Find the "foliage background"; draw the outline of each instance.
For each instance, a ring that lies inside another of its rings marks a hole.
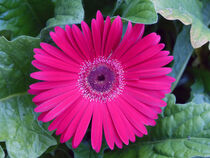
[[[210,52],[209,54],[210,46],[210,0],[99,0],[0,0],[0,107],[0,158],[55,158],[59,157],[72,158],[117,158],[185,158],[206,157],[210,156]],[[159,117],[156,127],[148,127],[149,135],[142,138],[137,139],[136,143],[132,143],[128,146],[110,151],[104,141],[102,150],[98,154],[91,149],[89,131],[86,135],[85,139],[77,149],[73,150],[70,141],[65,144],[59,144],[59,138],[47,130],[48,123],[43,124],[37,121],[37,115],[33,111],[34,105],[31,100],[32,96],[27,94],[28,85],[34,82],[28,75],[35,70],[31,64],[33,57],[33,48],[39,47],[39,43],[42,41],[53,43],[49,36],[49,32],[57,25],[63,27],[67,24],[79,24],[83,19],[90,24],[91,19],[94,18],[97,10],[101,10],[104,16],[110,16],[114,19],[116,15],[122,16],[124,23],[124,27],[126,30],[128,20],[134,23],[142,23],[146,24],[145,35],[152,32],[156,32],[162,36],[161,42],[166,43],[166,49],[169,50],[174,57],[174,62],[169,65],[173,68],[173,72],[169,74],[177,79],[172,88],[173,92],[164,99],[169,103]]]

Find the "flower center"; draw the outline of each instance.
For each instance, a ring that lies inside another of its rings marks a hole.
[[[99,75],[97,78],[98,81],[104,81],[105,80],[105,76],[102,74],[103,75]]]
[[[108,65],[100,65],[100,64],[93,67],[93,68],[90,72],[87,78],[87,80],[92,89],[99,92],[103,92],[107,91],[112,87],[113,83],[115,80],[115,75],[113,71],[108,67],[106,66]]]
[[[110,59],[106,59],[102,57],[98,57],[100,58],[96,58],[93,62],[85,61],[81,66],[81,70],[79,74],[78,85],[81,91],[83,96],[91,101],[102,102],[106,102],[111,100],[117,96],[121,93],[124,87],[124,72],[120,63],[116,60]]]

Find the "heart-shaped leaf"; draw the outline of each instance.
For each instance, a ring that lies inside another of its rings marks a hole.
[[[84,18],[84,10],[82,5],[82,1],[80,0],[57,0],[55,4],[56,4],[55,11],[55,17],[48,20],[47,23],[47,28],[56,26],[60,25],[73,24],[77,23],[81,23],[81,22]]]
[[[33,56],[33,48],[38,47],[41,39],[24,36],[18,38],[13,41],[8,41],[3,37],[0,38],[0,92],[1,90],[0,97],[0,142],[5,141],[8,153],[11,158],[36,158],[39,156],[49,147],[56,144],[56,140],[45,131],[38,123],[36,119],[35,115],[33,111],[34,105],[32,101],[32,96],[27,94],[28,85],[32,82],[29,78],[30,73],[33,69],[31,63]]]
[[[157,22],[157,15],[155,11],[154,6],[151,0],[124,0],[124,3],[123,0],[118,0],[116,4],[116,6],[114,10],[115,12],[119,7],[122,11],[122,19],[128,21],[135,23],[152,24]]]
[[[169,20],[180,20],[183,24],[187,25],[191,24],[190,37],[193,48],[198,48],[200,47],[209,41],[210,41],[210,29],[208,28],[208,24],[205,22],[208,22],[210,17],[209,16],[209,9],[207,12],[203,12],[204,8],[209,5],[210,1],[206,1],[204,5],[201,1],[197,0],[153,0],[156,11],[160,14],[165,18]],[[208,15],[203,15],[203,14],[207,14]]]
[[[12,31],[13,38],[19,35],[27,35],[36,36],[45,25],[46,22],[49,18],[53,16],[53,12],[54,6],[51,0],[2,0],[0,3],[0,31],[5,30]]]

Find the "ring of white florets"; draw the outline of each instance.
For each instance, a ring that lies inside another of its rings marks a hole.
[[[98,57],[93,60],[93,62],[87,61],[86,61],[81,65],[80,72],[78,75],[78,86],[81,92],[84,97],[91,101],[100,102],[107,102],[112,100],[121,94],[123,90],[125,85],[124,76],[124,72],[120,62],[115,59],[107,59],[103,57]],[[108,73],[114,74],[114,80],[111,82],[113,83],[106,83],[109,84],[109,88],[108,88],[104,91],[97,91],[99,90],[93,88],[89,82],[88,79],[88,77],[93,70],[99,66],[106,67],[106,68],[111,71]]]

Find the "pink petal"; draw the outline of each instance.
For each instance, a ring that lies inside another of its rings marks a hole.
[[[162,106],[160,107],[165,106],[167,105],[166,102],[163,101],[163,100],[156,98],[144,93],[139,90],[134,89],[134,88],[127,87],[126,86],[125,91],[129,93],[133,96],[137,98],[138,98],[138,100],[146,104],[154,106],[159,106],[157,107]]]
[[[75,65],[69,64],[66,63],[51,57],[47,56],[45,56],[37,54],[38,55],[34,55],[34,58],[41,63],[48,66],[53,68],[58,69],[65,71],[72,72],[77,72],[79,71],[79,67],[78,67],[74,64]]]
[[[92,34],[90,29],[88,25],[83,21],[82,20],[81,25],[85,39],[88,44],[87,44],[89,51],[87,52],[91,53],[89,55],[90,59],[93,59],[93,57],[95,53],[94,47],[93,44]]]
[[[86,111],[86,109],[88,105],[88,101],[84,101],[83,104],[80,109],[76,116],[75,116],[68,126],[68,127],[65,131],[61,136],[61,143],[63,143],[67,141],[74,135],[79,123],[81,120],[81,119]]]
[[[132,96],[125,93],[123,93],[122,99],[125,103],[124,104],[128,104],[137,110],[137,111],[146,116],[149,118],[153,119],[157,119],[158,117],[156,112],[152,110],[154,109],[151,108],[151,106],[146,105],[137,100],[136,98]],[[128,105],[124,105],[126,106]]]
[[[155,81],[148,80],[144,79],[146,80],[138,80],[134,82],[127,82],[127,84],[129,87],[133,87],[138,89],[142,89],[155,90],[166,90],[170,88],[171,86],[172,85],[168,82],[160,82],[153,80]]]
[[[75,95],[72,94],[72,95],[65,99],[61,102],[48,113],[43,120],[43,121],[47,122],[50,121],[56,117],[64,111],[70,106],[73,106],[74,102],[77,102],[75,101],[81,97],[79,96],[78,95],[74,93]]]
[[[159,44],[157,45],[151,46],[151,47],[145,50],[133,58],[131,58],[127,60],[123,63],[123,65],[126,64],[126,68],[127,67],[141,63],[146,60],[147,60],[159,52],[163,49],[165,45],[163,44]]]
[[[68,112],[65,116],[64,118],[57,127],[56,135],[58,135],[64,132],[65,132],[65,131],[69,125],[72,120],[73,120],[76,115],[78,115],[78,114],[82,107],[84,103],[82,101],[78,101],[78,102],[73,105],[75,106],[70,106],[68,110]]]
[[[128,71],[137,71],[143,69],[150,69],[159,68],[166,65],[172,61],[173,60],[173,56],[165,56],[167,57],[162,57],[149,60],[142,63],[134,66],[134,65],[130,67],[129,67],[124,68]]]
[[[162,51],[161,51],[157,54],[152,57],[154,58],[158,58],[166,56],[167,56],[171,53],[168,51],[164,51],[166,50]]]
[[[137,41],[141,39],[143,35],[145,26],[143,25],[145,24],[135,24],[132,30],[131,38],[133,41]]]
[[[77,28],[75,27],[74,26],[74,31],[68,24],[67,26],[66,24],[65,28],[67,36],[68,39],[71,45],[71,46],[76,53],[84,60],[87,60],[86,55],[85,57],[85,53],[84,55],[82,51],[81,51],[75,38],[75,36],[77,36],[75,32],[73,32],[78,30],[75,30]]]
[[[114,125],[119,136],[122,141],[127,145],[128,145],[129,141],[129,134],[127,130],[126,131],[126,127],[121,118],[121,116],[122,114],[112,102],[109,102],[107,103],[109,111],[111,115]]]
[[[77,79],[77,74],[70,73],[66,72],[58,71],[38,71],[40,72],[35,72],[30,74],[31,78],[38,79],[36,80],[51,81],[58,81],[73,80]]]
[[[101,148],[102,140],[102,120],[103,116],[102,107],[100,107],[105,105],[101,103],[94,103],[94,108],[92,121],[91,132],[91,142],[93,149],[97,152],[99,152]]]
[[[93,106],[92,104],[88,104],[87,107],[87,108],[82,118],[81,119],[80,123],[78,124],[78,128],[77,128],[74,136],[72,142],[72,147],[74,148],[78,147],[78,146],[81,142],[85,134],[90,122],[92,116],[93,110]]]
[[[70,81],[53,81],[51,82],[39,82],[32,84],[29,86],[31,89],[38,90],[46,90],[55,88],[64,87],[71,85],[76,84],[76,82]]]
[[[127,130],[128,131],[128,135],[131,142],[135,142],[135,135],[133,131],[133,127],[128,120],[128,119],[124,113],[121,111],[124,110],[120,108],[119,103],[118,104],[116,100],[115,105],[117,106],[118,112],[122,113],[121,114],[121,118],[126,128],[127,127],[126,131]]]
[[[109,113],[107,107],[107,105],[103,106],[102,105],[104,115],[103,116],[103,126],[105,138],[107,142],[107,143],[111,150],[115,149],[114,148],[114,139],[115,141],[114,134],[114,129],[115,127],[113,125],[110,114]]]
[[[67,115],[70,113],[73,107],[74,106],[70,106],[70,107],[58,116],[55,118],[49,126],[48,129],[50,131],[52,131],[58,128],[58,127],[64,119],[66,116]]]
[[[46,116],[49,111],[48,111],[41,113],[38,117],[38,121],[42,121],[45,116]]]
[[[89,50],[85,39],[84,36],[79,28],[74,24],[72,26],[72,31],[75,41],[77,44],[78,48],[82,53],[85,57],[86,59],[90,59],[90,52],[88,52]]]
[[[124,55],[124,52],[135,42],[130,39],[130,35],[132,34],[132,23],[130,22],[128,22],[127,29],[123,38],[119,45],[116,49],[112,55],[113,58],[116,58],[122,56],[123,53]]]
[[[170,68],[163,67],[165,68],[158,68],[148,69],[144,70],[146,69],[135,71],[130,71],[126,72],[126,80],[131,80],[135,78],[141,79],[150,78],[156,77],[163,76],[170,73],[173,70]]]
[[[41,93],[42,92],[44,92],[40,90],[30,89],[29,88],[28,93],[32,95],[37,95]]]
[[[111,25],[111,21],[109,16],[107,16],[105,23],[104,29],[102,37],[102,44],[101,55],[105,54],[104,53],[107,41],[107,40],[109,33]]]
[[[32,63],[33,66],[38,69],[41,70],[46,71],[44,70],[48,71],[52,71],[56,69],[51,67],[50,67],[40,63],[39,61],[35,60],[33,60]]]
[[[153,96],[157,98],[162,99],[164,98],[166,93],[165,94],[164,90],[151,90],[141,89],[141,91],[145,93],[151,95],[149,96]]]
[[[50,110],[55,107],[60,103],[66,98],[72,95],[72,91],[68,92],[67,92],[56,96],[51,98],[52,99],[49,99],[45,101],[39,105],[33,110],[36,112],[42,112]]]
[[[99,26],[95,19],[92,19],[91,24],[92,32],[93,42],[96,54],[96,58],[97,57],[101,55],[101,42],[102,44],[101,38],[101,34]]]
[[[50,35],[53,40],[59,48],[63,50],[64,53],[65,51],[65,54],[69,56],[73,61],[79,64],[83,61],[83,58],[75,51],[67,37],[68,30],[66,30],[66,32],[62,29],[60,27],[59,31],[58,28],[56,33],[52,32],[50,32]]]
[[[142,24],[136,24],[132,29],[132,25],[131,22],[128,22],[128,24],[126,32],[121,42],[113,54],[113,56],[111,57],[119,58],[123,55],[124,55],[126,51],[130,49],[136,42],[136,41],[142,37],[144,30],[144,25]]]
[[[147,80],[145,81],[156,82],[163,82],[170,83],[171,85],[171,83],[176,81],[175,78],[174,78],[170,76],[160,76],[158,77],[151,78],[145,79],[140,79],[143,81]]]
[[[121,39],[122,31],[122,25],[123,25],[120,17],[118,15],[117,17],[113,22],[110,29],[109,34],[107,38],[107,41],[104,53],[104,56],[109,56],[115,49],[118,45]]]
[[[57,48],[49,44],[45,43],[40,43],[41,48],[44,50],[50,55],[54,57],[63,61],[64,62],[72,63],[72,61],[75,65],[76,64],[75,62],[71,60],[72,59],[68,57],[70,56],[67,56],[64,52]]]
[[[143,38],[136,43],[129,49],[128,48],[128,52],[127,50],[125,54],[124,52],[124,55],[120,57],[120,61],[123,62],[124,62],[134,57],[141,52],[150,47],[153,45],[154,45],[158,44],[160,40],[160,35],[159,37],[156,33],[152,33],[148,35]]]
[[[100,31],[101,36],[102,35],[104,30],[104,21],[102,13],[98,10],[96,16],[96,21]]]
[[[53,89],[48,90],[43,92],[36,96],[32,99],[34,103],[35,102],[40,102],[54,97],[58,95],[62,94],[66,92],[73,91],[71,90],[75,89],[75,85],[70,85],[66,87],[61,87]]]
[[[147,135],[147,130],[143,123],[144,123],[145,119],[142,115],[139,115],[139,113],[125,102],[123,100],[119,99],[118,102],[119,102],[118,104],[121,108],[123,112],[133,126],[134,127],[139,131],[144,134]]]
[[[44,55],[49,55],[45,50],[38,48],[34,48],[34,50],[33,50],[35,54]]]

